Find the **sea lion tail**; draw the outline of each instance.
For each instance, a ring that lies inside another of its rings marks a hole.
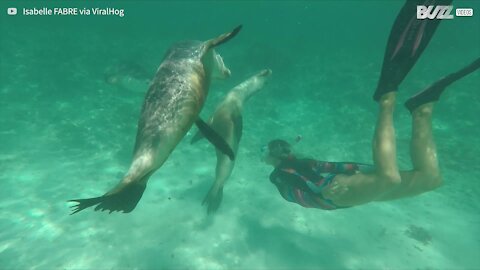
[[[238,34],[242,27],[242,25],[239,25],[230,32],[226,33],[223,34],[216,38],[212,39],[208,41],[208,47],[209,49],[215,47],[224,43],[230,40]]]

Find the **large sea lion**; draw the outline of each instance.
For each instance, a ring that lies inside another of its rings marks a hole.
[[[242,134],[243,124],[242,113],[244,104],[251,96],[259,91],[264,85],[271,73],[271,70],[265,69],[235,87],[231,90],[217,107],[215,111],[208,121],[208,125],[222,137],[232,149],[235,155],[236,155]],[[225,183],[230,176],[234,167],[234,161],[222,152],[217,149],[216,153],[217,159],[215,180],[201,205],[207,204],[207,213],[212,213],[218,209],[223,197],[223,188]],[[203,137],[199,131],[192,139],[191,143],[194,143]]]
[[[136,206],[144,191],[149,177],[162,166],[178,143],[195,122],[209,140],[219,147],[233,159],[234,155],[232,149],[198,117],[206,99],[211,79],[215,77],[224,78],[230,76],[230,70],[226,68],[220,55],[215,52],[214,47],[224,43],[234,37],[240,31],[241,25],[230,32],[205,42],[197,41],[188,41],[177,43],[168,50],[150,85],[145,98],[139,121],[132,163],[127,173],[117,185],[103,196],[86,199],[69,200],[79,204],[72,206],[72,215],[86,208],[96,205],[95,210],[123,211],[125,213],[131,212]]]

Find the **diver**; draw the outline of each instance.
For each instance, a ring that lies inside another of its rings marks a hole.
[[[463,68],[442,78],[406,101],[405,105],[412,115],[412,134],[410,152],[413,170],[399,171],[396,160],[396,148],[393,117],[397,88],[411,69],[429,42],[441,20],[416,20],[416,1],[407,0],[392,27],[386,50],[381,74],[374,98],[379,103],[379,113],[373,140],[373,165],[351,162],[330,162],[298,157],[293,153],[291,144],[283,140],[272,140],[265,148],[264,161],[275,168],[269,179],[277,188],[282,197],[287,201],[299,204],[304,207],[330,210],[355,206],[374,201],[384,201],[413,196],[435,189],[442,184],[442,177],[438,166],[436,149],[432,134],[432,115],[434,104],[448,85],[480,68],[480,58]],[[450,4],[451,0],[435,1],[444,4]]]

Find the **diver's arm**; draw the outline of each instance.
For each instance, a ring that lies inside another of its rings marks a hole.
[[[323,185],[318,185],[310,179],[301,176],[296,174],[283,171],[281,175],[282,175],[281,180],[280,180],[282,184],[288,188],[298,189],[302,191],[303,192],[312,192],[316,194],[322,193],[321,192],[324,187]]]
[[[294,188],[302,190],[308,190],[309,188],[306,182],[309,182],[304,180],[300,177],[300,176],[294,173],[287,171],[283,170],[279,170],[277,174],[275,176],[271,177],[271,182],[277,185],[286,186],[290,188]]]

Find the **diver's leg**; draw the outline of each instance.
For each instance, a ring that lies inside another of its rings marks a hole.
[[[412,196],[426,192],[438,187],[443,183],[438,165],[436,149],[432,133],[432,113],[434,105],[448,85],[480,68],[480,58],[465,67],[440,79],[424,90],[409,99],[405,104],[412,114],[412,136],[410,152],[413,166],[413,170],[409,171],[401,172],[402,182],[401,186],[393,192],[382,198],[382,200],[390,200],[398,198]]]
[[[434,103],[430,102],[419,107],[412,112],[412,138],[410,148],[410,153],[413,166],[413,170],[409,171],[402,171],[401,174],[402,179],[401,184],[398,189],[381,197],[377,200],[390,200],[417,195],[436,188],[442,184],[442,180],[438,164],[436,149],[432,133],[432,114]]]
[[[376,169],[374,173],[368,174],[359,173],[354,175],[337,174],[330,184],[322,192],[322,196],[333,201],[334,204],[341,206],[349,206],[363,204],[371,201],[376,200],[395,189],[401,183],[401,177],[397,167],[396,156],[395,132],[393,124],[393,114],[395,103],[396,92],[389,92],[380,97],[379,104],[380,109],[379,113],[372,145],[374,163]]]
[[[373,140],[373,148],[372,146],[374,163],[376,170],[376,175],[381,179],[388,179],[389,182],[400,183],[400,176],[396,161],[396,153],[395,132],[393,122],[393,114],[395,103],[396,92],[389,92],[381,97],[379,104],[380,110]]]
[[[434,141],[432,133],[432,115],[434,103],[430,102],[419,107],[412,112],[412,136],[410,148],[410,153],[414,171],[430,176],[431,179],[436,179],[441,182],[439,178],[440,173],[439,172],[436,147]],[[433,186],[438,185],[433,182]]]

